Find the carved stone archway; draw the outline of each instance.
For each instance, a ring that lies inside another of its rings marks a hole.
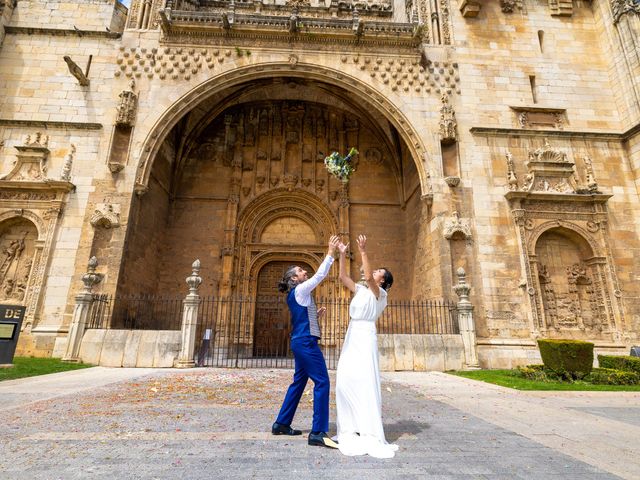
[[[224,251],[227,256],[231,256],[232,252],[237,252],[233,266],[233,271],[223,275],[223,288],[228,285],[229,291],[250,295],[255,293],[255,280],[260,269],[270,261],[289,261],[293,263],[298,259],[316,268],[322,260],[326,251],[326,243],[331,234],[338,232],[338,220],[329,208],[316,196],[304,190],[279,188],[270,191],[254,199],[239,215],[237,235],[233,245],[229,245]],[[266,227],[283,218],[299,218],[308,226],[314,237],[313,243],[281,243],[270,240],[267,244],[261,240]]]
[[[169,133],[185,115],[194,110],[195,106],[214,96],[219,95],[228,89],[233,89],[250,81],[265,78],[283,77],[312,79],[345,90],[357,102],[365,105],[368,110],[377,112],[385,118],[396,128],[415,164],[420,182],[421,196],[430,202],[433,194],[428,171],[436,170],[434,165],[424,165],[431,163],[421,137],[402,112],[402,108],[392,103],[387,96],[377,91],[369,85],[336,69],[300,62],[294,65],[284,61],[236,68],[232,71],[213,77],[185,94],[170,107],[163,112],[158,112],[158,120],[148,133],[138,154],[135,192],[143,195],[148,189],[148,184],[154,160],[162,144]]]

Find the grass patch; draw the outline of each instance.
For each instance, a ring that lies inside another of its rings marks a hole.
[[[518,370],[475,370],[471,371],[458,371],[446,372],[451,374],[467,378],[481,381],[519,390],[574,391],[640,391],[640,385],[598,385],[583,381],[566,382],[558,381],[538,381],[526,379],[521,376]]]
[[[91,367],[94,365],[79,363],[71,363],[63,362],[59,359],[51,358],[15,357],[13,362],[14,366],[10,368],[0,368],[0,381],[29,377],[85,368]]]

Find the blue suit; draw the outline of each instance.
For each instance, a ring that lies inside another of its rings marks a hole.
[[[334,259],[328,256],[318,270],[317,274],[311,279],[288,292],[287,301],[291,315],[292,329],[290,346],[295,358],[295,369],[292,383],[289,387],[277,418],[276,422],[283,425],[291,425],[300,400],[309,378],[314,382],[313,417],[312,432],[327,432],[329,420],[329,404],[330,382],[324,357],[318,345],[319,337],[311,333],[315,330],[311,324],[310,317],[317,324],[317,310],[312,298],[308,306],[301,305],[298,301],[296,293],[297,288],[311,290],[325,277]]]

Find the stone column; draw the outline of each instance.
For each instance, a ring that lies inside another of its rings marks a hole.
[[[191,368],[195,366],[194,357],[198,316],[198,309],[200,301],[200,297],[198,293],[198,288],[203,280],[199,277],[200,267],[200,262],[197,258],[192,265],[192,274],[185,279],[189,287],[189,293],[183,302],[183,312],[181,332],[181,349],[179,355],[174,364],[175,368]]]
[[[82,340],[84,334],[89,313],[93,300],[92,287],[102,281],[102,274],[96,273],[95,271],[98,264],[97,258],[94,256],[89,259],[87,272],[81,277],[84,284],[84,289],[76,295],[74,312],[67,339],[67,345],[65,354],[62,358],[63,361],[72,362],[80,362],[79,352]]]
[[[475,325],[473,317],[473,306],[469,300],[470,285],[465,280],[466,274],[464,268],[459,268],[456,272],[458,279],[458,284],[453,289],[460,299],[457,304],[459,329],[461,334],[465,352],[465,367],[469,369],[479,368],[479,364],[476,347],[476,334]]]

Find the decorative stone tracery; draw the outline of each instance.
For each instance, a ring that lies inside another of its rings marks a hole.
[[[622,309],[617,300],[618,282],[610,253],[606,202],[612,196],[598,192],[589,155],[584,158],[586,185],[580,182],[574,171],[574,164],[563,151],[553,148],[546,140],[544,146],[529,153],[529,160],[525,163],[528,172],[520,186],[513,156],[507,152],[507,181],[509,190],[506,197],[512,209],[521,250],[526,292],[530,301],[532,316],[531,330],[534,336],[567,336],[581,338],[618,340],[622,328]]]
[[[30,328],[37,320],[46,276],[46,272],[61,214],[66,203],[68,194],[75,187],[69,181],[73,154],[76,150],[73,146],[65,161],[60,180],[50,179],[48,175],[49,137],[39,133],[27,136],[23,145],[16,146],[17,158],[10,172],[0,177],[0,300],[7,303],[17,303],[27,306],[23,327]],[[29,208],[24,208],[26,199]]]

